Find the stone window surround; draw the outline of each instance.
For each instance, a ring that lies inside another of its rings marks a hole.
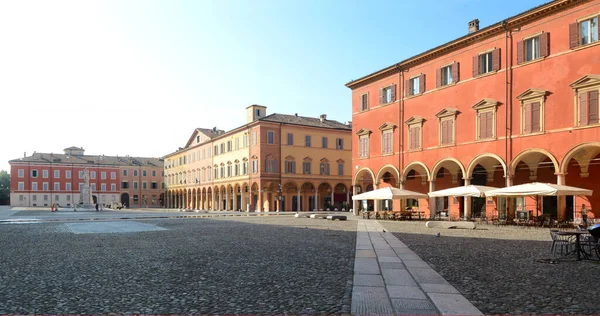
[[[544,107],[546,97],[549,93],[549,91],[538,89],[531,88],[516,97],[520,102],[520,114],[521,118],[520,129],[521,134],[525,134],[528,135],[542,133],[544,132],[544,119],[545,105]],[[540,117],[539,119],[540,125],[540,131],[536,132],[525,132],[525,109],[526,105],[531,104],[536,102],[540,102],[540,108],[539,112]]]
[[[480,101],[471,108],[476,109],[476,128],[475,132],[477,141],[484,141],[493,140],[497,139],[497,134],[496,129],[497,125],[496,121],[497,115],[497,108],[499,103],[496,99],[487,98]],[[480,139],[480,121],[479,114],[487,112],[492,112],[492,137],[488,138]]]
[[[588,74],[570,84],[570,86],[573,90],[574,94],[574,127],[583,127],[590,126],[590,124],[581,125],[579,120],[580,118],[579,93],[585,93],[596,90],[600,92],[600,75]]]
[[[438,119],[438,141],[439,147],[452,146],[456,144],[456,117],[459,112],[456,108],[447,107],[442,110],[435,115]],[[452,142],[446,144],[442,144],[442,122],[448,120],[453,121],[452,137]]]
[[[393,155],[394,151],[394,137],[393,133],[396,127],[396,125],[390,122],[385,122],[378,128],[381,132],[381,141],[382,155]],[[390,151],[388,152],[384,152],[384,135],[386,134],[391,134],[390,147],[391,145]]]
[[[405,123],[407,125],[409,141],[409,151],[418,151],[423,149],[423,124],[425,120],[423,117],[419,116],[412,116],[412,117],[408,119]],[[419,144],[418,148],[410,148],[410,132],[411,128],[416,128],[414,127],[418,127],[420,128],[419,137]]]

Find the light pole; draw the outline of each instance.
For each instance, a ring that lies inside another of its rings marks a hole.
[[[283,209],[282,204],[282,199],[283,201],[282,192],[282,186],[280,182],[278,185],[277,193],[278,191],[278,200],[279,206],[277,210],[278,212]]]

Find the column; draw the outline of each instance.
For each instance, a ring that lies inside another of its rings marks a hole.
[[[210,208],[212,211],[216,210],[215,206],[216,198],[216,190],[215,192],[213,188],[213,191],[211,193],[211,204]]]
[[[168,209],[169,207],[169,196],[167,192],[165,195],[165,202],[164,207]]]
[[[332,190],[331,195],[331,207],[330,205],[331,210],[334,210],[335,208],[334,194],[334,190]]]
[[[375,212],[378,212],[380,209],[380,200],[374,200],[374,208],[373,208]],[[374,190],[376,190],[380,187],[379,186],[378,184],[374,184],[373,187]]]
[[[434,218],[435,217],[435,213],[437,209],[436,206],[436,198],[431,198],[430,196],[429,200],[430,218]],[[434,180],[430,180],[429,183],[429,192],[431,192],[435,191],[435,182]]]
[[[358,215],[359,215],[358,205],[358,201],[353,199],[352,204],[353,215],[357,216]],[[353,195],[356,196],[357,194],[357,188],[355,184],[353,187]]]
[[[471,215],[471,197],[463,197],[464,217],[465,220],[469,219]],[[463,178],[464,180],[464,185],[466,186],[470,185],[470,178]]]
[[[264,202],[263,201],[263,190],[260,190],[256,193],[258,193],[258,202],[256,207],[256,211],[259,212],[261,212],[263,210],[262,207]]]
[[[239,208],[237,204],[237,193],[234,187],[233,196],[233,209],[234,211],[238,211]]]
[[[244,188],[241,188],[240,191],[240,200],[241,206],[239,207],[243,210],[241,211],[248,211],[246,203],[245,204]]]
[[[229,189],[227,187],[225,197],[225,210],[229,211],[230,209],[229,193]]]
[[[201,191],[197,191],[196,202],[196,208],[197,210],[201,209]]]
[[[400,201],[399,210],[404,211],[406,208],[406,199],[401,199]],[[401,180],[400,179],[397,183],[397,187],[401,189],[405,189],[405,181]]]
[[[318,191],[319,190],[315,189],[314,200],[314,210],[317,211],[318,211]]]
[[[346,193],[346,206],[347,208],[350,207],[350,203],[349,190],[347,190]],[[348,211],[348,209],[345,210]]]
[[[302,211],[301,208],[301,192],[299,189],[297,192],[297,210],[298,212]]]
[[[566,196],[558,196],[557,199],[557,220],[562,221],[566,220],[567,216],[566,211]],[[565,185],[565,177],[566,175],[562,173],[556,173],[557,179],[557,184],[560,185]],[[573,219],[575,219],[575,215],[573,213]],[[576,209],[577,208],[574,208],[574,213]]]

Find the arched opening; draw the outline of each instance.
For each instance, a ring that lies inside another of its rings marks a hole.
[[[125,193],[121,194],[121,204],[124,206],[122,207],[128,208],[129,206],[129,200],[130,198],[128,193]]]
[[[584,204],[588,212],[588,218],[598,218],[600,215],[600,194],[596,194],[600,189],[600,185],[598,179],[600,175],[600,143],[592,143],[578,146],[571,150],[565,157],[561,165],[561,171],[565,176],[565,184],[572,186],[593,190],[596,192],[591,196],[574,196],[572,202],[569,198],[565,202],[564,213],[562,217],[560,213],[563,210],[559,206],[559,219],[564,218],[566,219],[571,218],[581,221],[581,209]]]

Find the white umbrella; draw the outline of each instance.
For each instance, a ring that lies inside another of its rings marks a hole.
[[[513,197],[518,196],[532,196],[536,195],[547,196],[556,196],[579,195],[591,196],[593,191],[586,189],[568,186],[548,183],[544,183],[532,182],[534,183],[529,183],[507,187],[489,191],[484,194],[487,196],[509,196]]]
[[[495,187],[482,186],[472,185],[467,186],[462,186],[441,190],[428,193],[429,197],[434,197],[457,196],[463,196],[478,197],[482,197],[485,193],[489,191],[499,189]]]
[[[356,195],[351,198],[354,200],[383,200],[406,199],[427,199],[428,195],[417,192],[390,187],[383,188],[371,191]]]

